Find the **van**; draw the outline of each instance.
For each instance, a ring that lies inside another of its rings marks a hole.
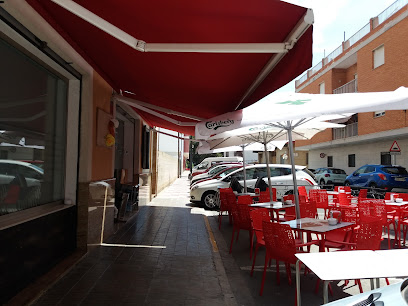
[[[209,157],[204,159],[201,163],[197,165],[192,169],[192,173],[196,173],[197,172],[201,173],[204,172],[216,163],[227,162],[243,162],[243,157],[235,156],[231,157]]]

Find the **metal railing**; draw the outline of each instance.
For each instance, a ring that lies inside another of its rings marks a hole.
[[[333,90],[333,94],[350,93],[358,92],[357,91],[357,79],[353,79],[353,80],[345,84],[344,85]]]
[[[332,52],[326,57],[327,63],[331,62],[332,61],[343,52],[343,47],[341,44],[339,47]]]
[[[349,44],[348,47],[350,47],[360,40],[366,35],[370,33],[370,23],[367,23],[367,24],[352,36],[348,39]]]
[[[408,0],[397,0],[381,13],[377,16],[378,18],[378,24],[380,24],[387,20],[389,18],[395,13],[408,3]]]
[[[368,23],[357,32],[344,42],[344,47],[341,45],[332,52],[316,65],[309,70],[309,75],[307,72],[298,80],[297,84],[299,85],[304,82],[310,77],[316,73],[323,68],[323,63],[325,65],[330,62],[343,53],[343,51],[349,48],[353,45],[359,41],[366,35],[370,33],[371,29],[370,23]],[[397,0],[381,13],[377,16],[378,20],[378,25],[384,22],[403,7],[408,4],[408,0]]]
[[[338,128],[332,129],[333,133],[333,140],[339,139],[343,139],[349,137],[357,136],[358,134],[358,122],[354,122],[356,123],[349,124],[345,127],[343,128]]]

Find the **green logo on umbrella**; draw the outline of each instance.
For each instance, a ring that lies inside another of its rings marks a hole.
[[[302,105],[306,103],[307,101],[311,101],[311,99],[306,99],[302,100],[301,99],[297,100],[292,100],[280,102],[279,102],[275,104],[279,104],[296,105]]]

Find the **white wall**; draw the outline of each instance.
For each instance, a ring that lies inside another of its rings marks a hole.
[[[350,174],[361,166],[368,164],[380,164],[381,160],[381,152],[389,152],[390,149],[395,139],[390,139],[388,140],[381,140],[381,141],[365,143],[357,145],[351,145],[313,150],[313,149],[309,151],[309,168],[315,169],[321,167],[327,167],[327,156],[333,156],[333,167],[344,169],[348,175]],[[401,155],[396,155],[396,164],[408,168],[408,139],[398,139],[397,142],[401,150]],[[355,154],[356,167],[348,167],[348,154]],[[326,157],[321,158],[319,153],[324,153]]]

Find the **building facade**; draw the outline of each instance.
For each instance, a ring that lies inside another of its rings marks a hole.
[[[161,157],[158,133],[132,107],[115,99],[112,87],[35,10],[24,1],[8,1],[0,4],[0,218],[0,241],[2,245],[0,256],[3,271],[0,275],[0,303],[3,304],[15,298],[30,285],[47,275],[52,269],[71,258],[71,265],[87,252],[89,245],[102,243],[118,229],[114,219],[123,221],[135,211],[135,204],[146,205],[163,188],[174,180],[181,171],[176,158],[160,161],[166,163],[166,181],[160,180],[161,165],[158,161]],[[139,199],[134,198],[136,185]]]
[[[408,20],[407,1],[398,0],[379,15],[371,19],[360,31],[356,33],[314,67],[305,73],[300,79],[296,80],[296,91],[304,93],[338,94],[350,92],[365,92],[392,91],[402,86],[408,86],[408,76],[406,72],[408,65],[408,44],[404,39],[408,30]],[[380,164],[397,164],[408,168],[408,137],[407,112],[403,111],[384,111],[356,114],[340,123],[346,124],[345,128],[335,129],[329,129],[316,135],[310,140],[296,141],[296,149],[308,151],[308,155],[306,163],[310,168],[315,168],[331,166],[344,169],[348,174],[367,163]]]

